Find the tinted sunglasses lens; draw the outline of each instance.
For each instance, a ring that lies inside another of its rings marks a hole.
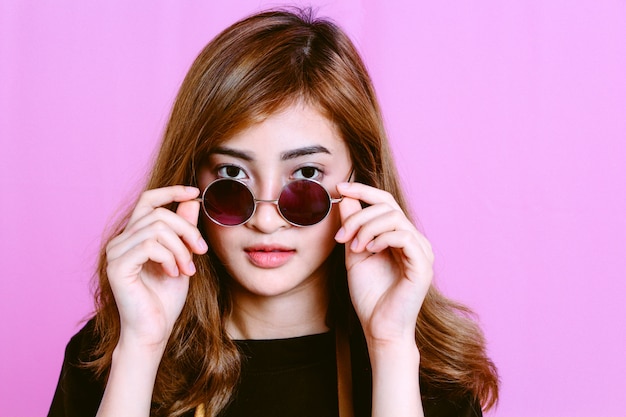
[[[217,180],[210,185],[205,192],[203,198],[204,207],[208,216],[216,222],[223,225],[232,226],[243,224],[251,217],[254,211],[255,204],[253,195],[245,185],[237,181],[231,180]]]
[[[294,224],[301,226],[309,226],[317,223],[323,220],[329,212],[331,204],[329,196],[325,189],[319,184],[315,182],[306,180],[298,180],[292,182],[285,186],[279,198],[278,205],[280,211],[284,218]]]

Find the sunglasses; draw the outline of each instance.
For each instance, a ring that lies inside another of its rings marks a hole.
[[[200,199],[205,213],[216,224],[224,226],[236,226],[244,224],[255,214],[257,203],[268,203],[275,204],[282,218],[294,226],[312,226],[324,220],[328,215],[333,204],[341,202],[344,197],[333,199],[324,186],[315,180],[303,179],[295,180],[288,183],[283,187],[278,198],[274,200],[256,199],[252,191],[244,182],[234,179],[222,178],[214,181],[205,188]],[[352,176],[351,172],[348,182]]]

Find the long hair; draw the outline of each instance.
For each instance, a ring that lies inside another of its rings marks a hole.
[[[311,10],[288,10],[264,12],[247,18],[226,29],[203,49],[191,67],[180,88],[146,190],[176,184],[197,185],[196,173],[204,158],[212,148],[238,132],[292,104],[302,101],[314,106],[334,123],[348,147],[357,181],[388,191],[394,196],[407,215],[409,211],[399,183],[374,90],[365,66],[352,42],[333,22],[313,17]],[[159,368],[153,394],[153,414],[177,416],[204,403],[207,415],[215,415],[228,404],[237,384],[241,359],[236,347],[226,334],[223,318],[230,308],[227,289],[221,284],[224,269],[210,249],[207,255],[194,257],[198,272],[190,281],[190,288],[185,306],[175,325]],[[416,326],[416,341],[421,355],[420,376],[425,382],[461,393],[472,393],[486,409],[494,405],[498,396],[498,380],[495,367],[486,354],[482,332],[470,318],[468,309],[445,298],[432,286],[423,304]],[[89,365],[105,378],[120,331],[119,315],[106,273],[106,254],[103,248],[100,255],[98,271],[99,283],[96,295],[96,330],[99,340],[94,361]],[[343,292],[336,301],[335,315],[345,311],[351,300]],[[345,266],[340,263],[341,250],[332,253],[339,268],[338,276],[345,278]],[[129,212],[113,231],[112,237],[122,231],[129,217]]]

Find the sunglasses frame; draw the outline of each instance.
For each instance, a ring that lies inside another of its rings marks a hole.
[[[268,200],[264,199],[257,199],[252,189],[244,182],[242,180],[229,178],[218,178],[206,186],[201,195],[201,197],[194,199],[201,203],[205,215],[212,221],[220,226],[229,227],[233,227],[246,224],[255,214],[258,203],[269,203],[275,205],[280,216],[291,225],[298,227],[306,227],[318,224],[328,217],[333,205],[342,201],[344,196],[337,198],[332,197],[325,186],[319,181],[311,179],[299,179],[291,181],[285,184],[281,189],[277,199]],[[324,190],[329,202],[328,209],[324,216],[318,222],[308,225],[301,225],[293,222],[286,218],[283,214],[278,203],[283,192],[287,187],[294,183],[303,181],[310,182],[318,185]],[[241,223],[235,224],[224,224],[213,218],[208,212],[204,203],[206,194],[211,186],[221,181],[233,181],[242,184],[248,191],[252,197],[254,204],[251,214],[246,220]],[[348,181],[350,181],[352,175],[351,171]]]

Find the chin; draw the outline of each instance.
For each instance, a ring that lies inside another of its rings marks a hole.
[[[289,294],[292,294],[309,289],[319,282],[312,274],[302,276],[303,271],[275,270],[256,270],[240,276],[255,277],[251,279],[240,280],[234,277],[238,275],[231,274],[234,286],[233,290],[242,293],[248,293],[249,295],[261,297],[276,297]]]

